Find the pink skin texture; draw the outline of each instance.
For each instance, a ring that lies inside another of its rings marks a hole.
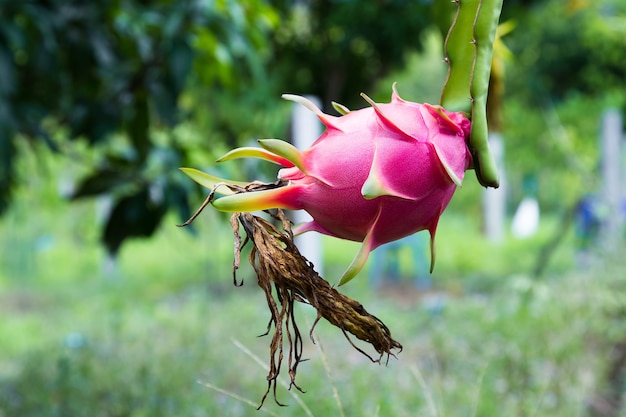
[[[304,97],[284,95],[286,99],[300,103],[316,113],[326,129],[309,149],[300,151],[286,142],[274,139],[259,140],[260,148],[238,148],[225,155],[220,161],[243,157],[253,157],[265,159],[283,166],[277,177],[287,182],[286,186],[269,190],[229,195],[214,200],[213,207],[223,211],[251,211],[275,208],[306,211],[313,217],[313,221],[296,227],[294,233],[313,231],[348,240],[364,242],[353,261],[339,281],[340,286],[357,275],[366,262],[369,252],[381,245],[427,229],[431,238],[431,271],[435,259],[434,240],[438,221],[472,161],[467,145],[471,124],[463,113],[454,113],[437,106],[406,101],[400,98],[394,86],[390,104],[376,103],[363,94],[370,107],[352,111],[336,105],[342,116],[338,117],[325,114]]]

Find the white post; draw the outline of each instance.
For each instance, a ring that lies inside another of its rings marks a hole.
[[[621,234],[621,228],[623,224],[623,215],[621,207],[622,194],[620,188],[620,143],[623,135],[622,126],[622,118],[620,112],[615,109],[610,109],[605,112],[602,120],[601,139],[603,191],[603,199],[606,206],[606,217],[603,222],[604,230],[604,241],[608,247],[614,247],[614,245]]]
[[[502,241],[505,235],[506,194],[506,183],[503,166],[504,160],[504,146],[502,136],[498,133],[489,133],[489,143],[495,159],[496,163],[499,168],[500,186],[496,189],[489,188],[484,191],[483,198],[484,233],[488,240],[495,243]]]
[[[322,131],[322,125],[316,115],[301,105],[295,104],[292,115],[292,142],[298,149],[303,150],[309,148],[314,141],[318,138]],[[316,271],[321,277],[323,274],[323,259],[321,235],[315,232],[308,232],[295,238],[295,242],[303,256],[313,263]],[[293,213],[293,219],[296,224],[307,222],[312,220],[311,216],[302,209]],[[319,107],[321,107],[321,102],[316,96],[305,96]]]

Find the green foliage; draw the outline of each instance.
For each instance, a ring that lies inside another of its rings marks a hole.
[[[466,317],[462,324],[443,320],[434,327],[433,346],[441,363],[439,372],[473,380],[470,391],[473,398],[474,416],[489,416],[498,414],[569,415],[579,415],[585,408],[584,402],[565,399],[572,395],[582,399],[593,389],[581,375],[597,372],[599,363],[590,356],[590,348],[582,334],[591,334],[593,326],[588,319],[598,314],[580,297],[585,286],[575,279],[547,284],[518,277],[511,279],[505,289],[490,297],[452,305],[449,317]],[[569,298],[560,298],[558,292],[563,284],[568,290]],[[551,305],[559,297],[558,307]]]
[[[364,107],[358,93],[368,91],[376,80],[390,71],[404,65],[407,52],[421,49],[421,32],[433,24],[429,20],[435,2],[421,2],[398,0],[375,2],[317,0],[308,2],[308,6],[298,3],[290,8],[292,2],[280,2],[285,23],[276,31],[276,61],[272,66],[272,73],[276,75],[280,87],[286,92],[300,94],[314,94],[321,98],[324,105],[330,111],[330,102],[335,101],[345,104],[349,108]]]
[[[580,94],[571,94],[567,100],[553,102],[548,100],[544,101],[542,106],[532,107],[520,101],[508,101],[504,107],[506,127],[506,144],[507,150],[505,155],[508,178],[511,184],[511,196],[514,201],[519,201],[523,196],[524,191],[522,186],[524,175],[531,174],[536,177],[538,182],[538,195],[542,208],[547,211],[563,211],[566,207],[571,206],[585,194],[598,192],[601,186],[600,171],[600,122],[604,111],[620,103],[626,103],[623,99],[617,99],[618,94],[600,97],[593,97]]]
[[[519,201],[523,196],[522,178],[530,174],[538,179],[538,197],[543,211],[563,211],[572,206],[583,194],[598,191],[599,181],[599,130],[602,113],[609,107],[625,108],[626,102],[622,87],[626,81],[626,73],[622,58],[616,58],[624,49],[623,23],[626,15],[622,2],[608,0],[596,2],[547,1],[521,12],[516,5],[505,2],[503,19],[512,19],[517,27],[503,40],[513,53],[506,66],[506,89],[503,101],[503,132],[505,140],[505,169],[512,201]]]
[[[447,67],[443,60],[443,35],[435,28],[429,28],[423,32],[421,42],[423,46],[422,51],[414,51],[407,55],[405,67],[391,72],[377,82],[375,93],[370,96],[377,102],[389,101],[389,87],[396,81],[398,90],[401,96],[411,101],[428,103],[433,105],[439,102],[441,91],[441,87],[445,82]]]
[[[0,15],[0,211],[7,208],[15,181],[18,155],[27,152],[59,152],[70,157],[77,142],[86,143],[94,151],[83,159],[86,166],[73,193],[76,200],[108,194],[114,201],[110,225],[124,225],[128,232],[114,238],[102,231],[103,238],[112,252],[131,235],[149,234],[159,226],[164,211],[176,210],[182,218],[188,214],[190,189],[175,168],[184,165],[204,167],[227,150],[260,137],[286,137],[289,106],[278,99],[280,92],[315,93],[328,104],[332,98],[353,107],[363,107],[358,92],[379,89],[386,92],[393,78],[386,78],[383,89],[373,84],[407,66],[399,87],[404,93],[407,84],[421,86],[411,98],[422,102],[422,91],[441,88],[433,65],[415,59],[424,42],[424,29],[447,31],[454,6],[447,2],[393,2],[314,1],[306,5],[292,2],[236,1],[132,2],[121,0],[111,2],[43,1],[14,2],[3,0]],[[595,115],[608,103],[623,107],[624,66],[622,62],[624,6],[620,1],[580,2],[509,0],[503,7],[504,19],[514,18],[518,28],[505,39],[515,58],[507,73],[506,120],[507,157],[514,201],[519,195],[517,184],[527,172],[539,173],[541,203],[556,209],[563,195],[584,182],[581,168],[570,169],[573,154],[584,161],[580,167],[593,170],[598,158],[594,147],[597,122],[585,116]],[[556,139],[554,123],[545,120],[556,109],[569,140]],[[247,166],[233,178],[254,178],[265,166]],[[129,201],[142,202],[139,215],[131,213]],[[143,219],[134,231],[127,227],[133,217]],[[538,163],[537,151],[549,161],[545,164]],[[274,171],[259,176],[272,179]],[[558,193],[543,191],[553,187]]]
[[[112,2],[53,1],[3,2],[0,17],[0,74],[3,80],[0,90],[0,144],[2,163],[0,173],[0,211],[6,209],[15,177],[14,167],[18,149],[15,141],[44,142],[54,152],[66,152],[65,144],[55,140],[58,128],[66,128],[69,140],[79,139],[100,148],[97,163],[80,182],[72,198],[81,198],[104,194],[113,195],[114,205],[102,236],[103,241],[112,254],[127,237],[152,235],[168,208],[175,208],[184,216],[188,214],[187,191],[171,174],[187,157],[188,150],[171,140],[164,148],[155,137],[158,126],[171,127],[185,117],[178,108],[181,95],[191,82],[195,88],[225,88],[240,90],[245,86],[244,80],[261,80],[268,47],[266,32],[277,24],[277,14],[262,1],[208,3],[194,0],[175,2],[156,0],[140,3],[118,0]],[[115,151],[121,137],[124,141],[123,152]]]
[[[531,9],[523,22],[507,42],[515,56],[515,65],[510,69],[509,84],[530,103],[536,104],[547,98],[558,100],[565,99],[572,93],[582,93],[594,96],[598,96],[615,89],[621,90],[626,78],[626,69],[623,62],[623,52],[626,45],[625,26],[626,10],[621,0],[606,0],[590,2],[583,2],[551,0],[539,7]]]

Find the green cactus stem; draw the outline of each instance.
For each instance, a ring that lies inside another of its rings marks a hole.
[[[494,40],[503,0],[453,0],[457,5],[457,11],[444,45],[445,59],[449,66],[448,75],[441,94],[440,104],[449,111],[470,112],[472,123],[469,145],[474,161],[474,167],[478,180],[483,186],[497,188],[499,184],[498,172],[495,160],[489,146],[486,108]]]

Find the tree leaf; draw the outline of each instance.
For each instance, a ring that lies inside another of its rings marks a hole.
[[[86,197],[92,197],[110,192],[115,188],[121,185],[127,184],[131,181],[131,177],[127,173],[123,173],[117,170],[111,169],[100,169],[95,172],[82,179],[70,197],[73,200]]]
[[[151,201],[148,188],[144,188],[135,194],[121,198],[115,204],[107,220],[101,239],[110,254],[115,255],[117,254],[122,244],[126,239],[134,237],[150,237],[156,230],[167,210],[167,205],[163,202],[158,203]]]

